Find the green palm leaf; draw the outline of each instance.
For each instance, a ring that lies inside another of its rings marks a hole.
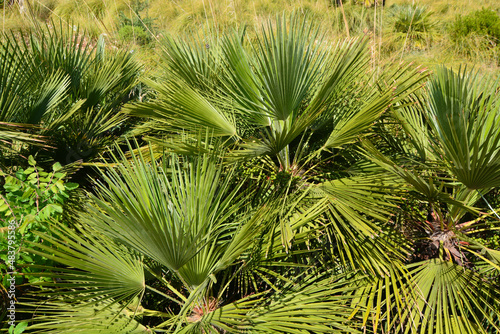
[[[118,126],[124,123],[127,115],[118,112],[124,103],[130,100],[140,67],[127,52],[121,52],[109,57],[104,53],[104,38],[100,38],[97,43],[91,43],[77,30],[53,24],[53,28],[46,26],[38,26],[31,34],[18,36],[14,35],[4,36],[0,45],[0,121],[7,123],[26,123],[37,125],[29,132],[44,136],[54,149],[48,158],[67,163],[85,158],[90,159],[94,157],[122,131]],[[4,138],[10,141],[13,137],[4,132]],[[34,150],[42,155],[48,155],[45,151]],[[19,136],[25,143],[29,136]]]
[[[77,232],[61,225],[56,225],[51,228],[53,236],[38,233],[45,240],[44,244],[29,243],[31,247],[29,251],[66,266],[59,268],[34,265],[32,266],[44,270],[33,275],[58,278],[61,282],[43,281],[37,284],[47,288],[38,293],[44,296],[53,296],[66,297],[68,302],[87,301],[94,298],[96,302],[111,299],[115,302],[123,302],[125,306],[136,297],[141,297],[145,290],[144,271],[140,258],[130,253],[127,249],[89,228],[79,228]]]
[[[451,333],[455,332],[466,333],[487,333],[487,329],[498,331],[499,311],[499,293],[498,288],[487,282],[479,275],[467,269],[439,259],[434,259],[421,263],[411,265],[412,282],[415,286],[416,291],[421,299],[410,309],[404,313],[409,317],[403,328],[405,333],[421,333],[431,331],[437,333]]]
[[[72,333],[93,334],[129,334],[152,333],[150,329],[142,325],[129,315],[134,311],[121,310],[116,306],[101,302],[96,306],[80,306],[73,304],[67,304],[54,301],[50,301],[38,306],[34,314],[35,320],[33,324],[28,327],[29,333],[37,333],[68,334]]]
[[[223,166],[217,165],[215,158],[205,154],[199,157],[183,158],[176,155],[165,156],[159,164],[154,159],[154,153],[150,151],[150,159],[145,159],[140,151],[131,152],[130,162],[121,152],[121,157],[115,157],[115,167],[102,174],[103,181],[98,190],[99,197],[93,198],[98,208],[88,208],[93,213],[85,219],[116,239],[120,240],[136,251],[149,257],[176,273],[189,289],[205,283],[209,276],[226,267],[243,251],[252,244],[248,241],[260,230],[255,226],[262,218],[260,213],[251,214],[243,205],[246,193],[240,191],[242,184],[231,181],[231,171],[223,178],[221,174]],[[227,237],[233,233],[232,239]]]
[[[328,224],[326,229],[331,243],[332,250],[346,267],[354,268],[377,275],[386,275],[392,266],[399,262],[401,254],[407,252],[403,236],[388,231],[387,222],[391,213],[395,209],[395,205],[390,202],[397,197],[388,194],[395,193],[394,187],[388,184],[384,184],[382,180],[378,181],[376,176],[342,178],[322,183],[312,189],[311,195],[324,197],[327,201],[325,212]]]
[[[178,79],[180,79],[189,86],[208,91],[213,90],[213,85],[217,84],[221,65],[221,60],[219,54],[219,40],[208,32],[202,36],[194,34],[187,35],[182,39],[175,39],[171,36],[167,36],[161,44],[168,65],[168,69],[173,72]]]
[[[480,189],[500,185],[500,106],[498,96],[494,91],[494,85],[478,78],[477,74],[469,73],[464,69],[458,73],[442,68],[436,74],[429,86],[429,120],[436,134],[436,140],[451,170],[460,182],[472,189]],[[438,149],[437,154],[441,153]]]
[[[321,50],[321,43],[309,43],[318,37],[318,31],[313,31],[313,25],[306,23],[305,18],[301,20],[296,17],[292,17],[288,27],[286,18],[277,18],[275,30],[269,23],[268,29],[262,29],[262,36],[258,41],[255,53],[255,75],[259,87],[263,105],[262,110],[274,121],[285,121],[290,118],[295,119],[299,114],[301,105],[311,93],[313,86],[319,78],[326,55],[325,50]]]
[[[154,102],[131,106],[126,109],[132,116],[145,116],[150,117],[156,120],[161,124],[174,129],[194,129],[194,130],[206,128],[213,133],[214,136],[237,136],[237,129],[233,116],[216,107],[215,102],[209,100],[191,87],[185,84],[178,82],[171,82],[167,85],[160,85],[149,81],[149,85],[155,88],[159,93],[161,98]]]
[[[312,276],[300,278],[300,282],[292,282],[286,285],[281,291],[254,308],[247,316],[251,319],[255,319],[251,329],[257,333],[304,333],[308,331],[316,333],[347,333],[351,332],[356,333],[354,322],[350,323],[346,320],[352,311],[349,306],[349,297],[342,296],[347,292],[352,291],[352,287],[348,286],[349,278],[343,275],[328,275],[318,277]]]
[[[404,266],[400,264],[390,267],[386,275],[378,277],[360,277],[358,281],[352,282],[356,289],[352,296],[352,306],[355,310],[351,316],[358,314],[361,310],[362,316],[362,328],[370,329],[370,321],[373,333],[384,332],[392,332],[398,325],[407,319],[402,315],[408,305],[412,301],[417,299],[417,295],[408,281],[409,276]]]
[[[329,137],[324,145],[325,148],[338,148],[346,144],[351,143],[357,139],[359,135],[369,129],[380,116],[384,112],[391,107],[396,110],[405,106],[398,103],[403,101],[418,88],[420,82],[426,78],[427,74],[421,71],[416,71],[411,66],[407,65],[388,70],[386,74],[382,77],[377,79],[378,89],[374,87],[358,87],[357,89],[363,90],[362,103],[345,106],[339,110],[332,116],[334,128]],[[351,81],[362,75],[354,70],[361,70],[366,67],[366,62],[362,62],[366,56],[362,53],[363,49],[359,46],[355,46],[346,55],[346,60],[342,63],[346,68],[347,74],[340,72],[341,78],[336,80],[344,80],[346,74],[351,75]],[[345,91],[336,91],[335,97],[339,99]],[[359,59],[360,64],[352,64],[355,54]],[[391,85],[384,83],[390,81]],[[359,44],[364,47],[364,42]]]
[[[408,190],[418,193],[422,198],[424,200],[430,203],[437,203],[441,202],[457,208],[453,210],[461,209],[476,214],[478,213],[477,209],[465,204],[459,199],[454,198],[447,192],[443,190],[446,186],[453,189],[455,185],[452,179],[440,177],[431,174],[425,175],[421,175],[420,170],[410,170],[399,166],[375,148],[370,142],[365,140],[362,144],[368,153],[367,157],[380,166],[401,178],[402,181],[409,185]]]
[[[426,119],[421,109],[412,106],[402,108],[398,108],[391,113],[400,123],[414,151],[416,151],[416,155],[419,157],[421,162],[424,162],[428,160],[435,160],[429,140],[430,135]],[[409,149],[407,153],[411,152]]]
[[[201,331],[209,333],[217,333],[220,329],[233,333],[295,333],[299,334],[312,332],[317,333],[357,333],[355,321],[346,320],[352,311],[349,302],[351,297],[342,295],[355,289],[348,284],[349,280],[346,275],[325,274],[319,276],[309,275],[295,279],[284,285],[280,291],[272,294],[265,292],[245,297],[232,303],[213,309],[206,309],[198,314],[191,315],[186,326],[179,330],[178,333],[197,333]]]

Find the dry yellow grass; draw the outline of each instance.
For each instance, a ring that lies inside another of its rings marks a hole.
[[[446,36],[445,24],[454,20],[457,15],[484,8],[500,10],[500,2],[496,0],[484,0],[480,2],[472,0],[387,0],[385,7],[378,6],[369,8],[353,4],[354,0],[344,0],[344,11],[332,4],[333,0],[23,0],[32,4],[33,11],[38,20],[59,19],[87,30],[92,37],[97,37],[104,33],[109,37],[109,42],[117,47],[123,47],[125,43],[117,38],[120,27],[120,13],[126,17],[154,18],[155,32],[151,32],[155,39],[166,33],[177,35],[205,30],[207,26],[220,32],[226,29],[238,28],[246,24],[250,33],[276,15],[294,13],[307,14],[309,18],[320,26],[326,37],[332,41],[349,36],[369,36],[373,42],[373,54],[377,65],[401,60],[418,62],[428,66],[445,63],[456,66],[463,63],[474,63],[477,67],[500,72],[497,64],[485,55],[480,53],[468,60],[454,53]],[[405,43],[394,43],[391,39],[391,28],[387,18],[392,5],[413,4],[428,7],[436,24],[432,44],[410,50]],[[30,18],[27,13],[21,14],[13,8],[3,13],[2,30],[6,30],[19,28],[23,29],[30,25]],[[138,2],[148,4],[137,15],[133,10],[138,8]],[[149,46],[147,52],[149,58],[151,46]],[[346,30],[346,24],[349,28],[349,35]]]

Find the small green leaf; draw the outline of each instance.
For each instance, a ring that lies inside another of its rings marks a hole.
[[[1,205],[0,206],[0,212],[2,212],[6,211],[9,207],[9,205],[5,203]]]
[[[58,180],[55,184],[60,191],[65,190],[64,184],[62,180]]]
[[[65,197],[66,199],[69,198],[69,195],[64,191],[62,191],[57,194],[61,196],[61,199],[63,202]]]
[[[25,232],[30,223],[34,222],[35,220],[35,216],[32,214],[28,214],[30,215],[25,216],[23,221],[20,227],[19,226],[19,231],[21,234],[25,234]]]
[[[27,168],[27,169],[23,171],[23,174],[27,175],[32,173],[36,170],[34,169],[36,168],[31,167]]]
[[[22,321],[16,326],[14,330],[14,334],[19,334],[23,333],[26,328],[28,325],[28,323],[24,321]]]
[[[28,159],[28,161],[29,165],[34,167],[36,164],[36,162],[32,155],[30,155]]]
[[[35,191],[31,188],[29,188],[25,190],[21,198],[22,202],[23,201],[30,198],[34,192]]]
[[[39,212],[37,217],[39,221],[42,221],[48,218],[54,214],[55,213],[62,213],[63,211],[62,206],[58,204],[50,204],[46,206]]]
[[[18,179],[22,180],[26,177],[24,175],[24,171],[23,169],[19,169],[15,174]]]
[[[62,167],[60,163],[58,162],[56,162],[53,166],[52,165],[53,171],[57,171],[61,169]]]
[[[57,204],[49,204],[49,206],[52,206],[54,211],[60,213],[64,212],[63,211],[63,209],[61,205]]]
[[[33,261],[33,260],[29,255],[22,253],[20,255],[22,259],[28,263],[32,263]]]
[[[65,184],[66,189],[69,190],[73,190],[77,188],[78,188],[79,185],[76,183],[69,182]]]

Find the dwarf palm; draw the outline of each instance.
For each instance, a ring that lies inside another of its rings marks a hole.
[[[28,57],[23,52],[20,45],[12,38],[0,44],[0,117],[2,124],[2,129],[1,133],[3,154],[13,149],[12,145],[17,142],[37,143],[42,144],[43,138],[29,133],[34,129],[29,121],[41,115],[54,109],[61,101],[64,92],[68,85],[68,81],[61,73],[55,72],[45,77],[43,83],[39,82],[36,77],[30,74],[25,65],[28,63]]]
[[[275,25],[271,23],[263,28],[254,43],[245,43],[245,34],[235,33],[216,38],[183,41],[167,40],[165,51],[171,77],[160,83],[148,81],[158,92],[158,98],[151,102],[134,104],[128,108],[131,114],[151,118],[155,128],[163,131],[162,135],[168,137],[152,138],[157,143],[178,151],[190,149],[177,139],[179,133],[190,134],[195,143],[199,129],[205,129],[214,137],[223,139],[229,151],[226,155],[227,161],[242,161],[257,158],[261,165],[271,167],[263,173],[284,175],[285,186],[294,189],[293,180],[307,180],[304,187],[313,189],[306,198],[313,203],[323,202],[324,221],[316,226],[335,238],[334,257],[340,256],[346,265],[381,274],[394,259],[383,252],[370,258],[368,249],[373,249],[374,244],[381,243],[380,248],[394,249],[384,238],[366,241],[382,234],[379,222],[386,222],[390,206],[384,197],[391,190],[378,181],[378,176],[354,177],[348,170],[349,158],[355,142],[367,132],[384,111],[418,87],[417,83],[425,76],[408,68],[399,68],[390,72],[382,78],[374,78],[369,72],[369,57],[366,40],[348,40],[332,46],[323,41],[318,31],[304,19],[294,17],[290,19],[278,19]],[[282,219],[280,236],[286,249],[290,248],[294,238],[289,221]],[[391,82],[390,87],[383,82]]]
[[[115,158],[113,166],[102,171],[102,180],[86,214],[82,214],[78,223],[80,234],[60,226],[54,226],[55,237],[42,236],[53,246],[32,245],[34,252],[67,266],[63,268],[51,268],[60,282],[41,283],[40,296],[54,296],[54,302],[41,305],[40,314],[30,328],[35,332],[65,333],[77,326],[104,333],[112,329],[116,333],[136,333],[149,331],[186,333],[223,332],[287,333],[302,330],[320,333],[355,331],[347,319],[352,311],[342,293],[354,290],[346,276],[331,269],[309,270],[306,264],[293,262],[293,253],[285,254],[279,236],[279,212],[284,208],[269,188],[256,190],[249,187],[233,168],[221,165],[219,158],[209,155],[187,157],[169,153],[157,161],[152,153],[146,158],[139,153],[132,153],[128,161],[124,155]],[[259,275],[253,279],[254,289],[245,293],[243,289],[228,290],[248,264],[253,268],[260,268]],[[303,212],[287,206],[296,228],[307,225],[319,213],[313,208]],[[163,300],[161,305],[168,305],[168,311],[144,309],[145,297]],[[155,325],[149,330],[135,322],[143,316],[158,317]],[[307,243],[308,235],[296,235],[297,244]],[[298,254],[313,254],[306,248]],[[96,311],[89,319],[89,307]]]
[[[262,30],[255,43],[244,43],[244,35],[234,33],[218,38],[211,38],[206,48],[200,47],[206,43],[200,38],[188,42],[169,39],[165,46],[166,57],[172,77],[160,83],[149,82],[158,92],[158,99],[152,102],[136,104],[128,109],[134,115],[151,117],[156,121],[155,125],[169,132],[178,130],[193,131],[207,127],[214,135],[230,139],[240,148],[232,152],[233,156],[244,158],[270,156],[277,164],[277,169],[299,172],[302,163],[312,152],[299,153],[311,134],[326,128],[327,133],[320,146],[324,149],[338,148],[355,141],[358,135],[366,131],[387,107],[409,92],[421,78],[412,71],[395,73],[395,78],[385,78],[394,82],[394,86],[387,87],[370,84],[369,59],[366,47],[367,41],[348,40],[332,46],[323,41],[319,32],[304,20],[295,17],[289,20],[278,19],[275,27],[271,24]]]
[[[317,40],[318,34],[304,21],[292,19],[264,29],[253,44],[245,44],[242,34],[231,34],[195,45],[170,39],[166,46],[171,77],[161,83],[149,82],[158,90],[158,99],[128,108],[132,114],[151,117],[160,135],[151,140],[176,153],[151,150],[151,146],[117,155],[101,174],[87,214],[80,215],[81,230],[92,237],[76,237],[72,230],[56,227],[58,237],[47,238],[54,248],[40,247],[35,251],[65,265],[63,282],[42,284],[41,294],[57,296],[57,300],[45,306],[33,330],[62,333],[77,324],[88,330],[89,308],[94,308],[98,329],[106,333],[107,319],[120,319],[111,330],[145,332],[139,317],[159,317],[152,330],[160,332],[303,333],[350,332],[371,327],[374,332],[456,332],[472,333],[498,330],[498,288],[492,276],[498,272],[500,253],[471,237],[483,224],[474,205],[492,187],[497,186],[498,100],[492,87],[447,70],[439,71],[424,93],[413,94],[423,76],[408,68],[388,69],[380,78],[368,74],[368,56],[364,42],[348,41],[331,49]],[[428,208],[428,217],[409,216],[397,208],[404,193]],[[270,170],[291,176],[283,181],[271,179],[272,173],[261,167],[257,173],[241,173],[242,166],[233,163],[266,163]],[[151,309],[149,299],[160,299],[164,310]],[[81,312],[64,311],[69,303]],[[481,171],[488,170],[491,180]]]
[[[61,27],[55,29],[41,28],[32,32],[29,36],[6,35],[0,46],[1,59],[0,70],[0,106],[2,122],[25,124],[25,132],[18,131],[17,139],[32,135],[36,135],[52,148],[50,156],[63,163],[69,163],[79,159],[95,157],[105,145],[113,141],[122,129],[115,134],[117,127],[123,124],[126,117],[118,112],[122,105],[128,100],[140,68],[128,53],[122,53],[111,56],[105,54],[103,37],[96,42],[91,41],[78,31]],[[44,150],[32,149],[30,153],[44,154]],[[15,150],[26,150],[22,145]],[[14,130],[20,130],[18,125]]]
[[[439,333],[485,333],[498,331],[499,321],[499,288],[493,274],[498,272],[499,251],[490,248],[482,241],[474,237],[478,230],[483,230],[494,222],[484,223],[494,211],[482,217],[476,206],[487,192],[497,185],[498,163],[498,139],[500,135],[497,120],[499,116],[498,97],[490,82],[479,79],[475,74],[464,71],[454,72],[443,67],[430,82],[426,94],[419,97],[419,105],[400,110],[395,115],[402,123],[408,139],[401,150],[393,150],[391,159],[383,155],[370,143],[365,144],[367,151],[376,163],[400,178],[401,186],[409,191],[409,195],[424,205],[428,216],[400,216],[400,223],[404,224],[406,236],[412,244],[414,254],[409,259],[412,263],[406,266],[408,272],[393,282],[379,283],[380,287],[394,292],[384,295],[388,302],[399,307],[385,310],[397,315],[390,326],[407,333],[418,333],[432,331]],[[402,311],[405,306],[413,310]]]

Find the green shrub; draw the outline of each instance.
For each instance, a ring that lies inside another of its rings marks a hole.
[[[134,0],[131,4],[131,9],[133,13],[129,18],[123,11],[119,12],[119,21],[121,27],[118,32],[119,37],[122,41],[129,42],[133,41],[140,45],[145,45],[152,41],[151,33],[155,30],[154,23],[155,19],[148,16],[142,17],[140,12],[146,9],[149,5],[149,1]]]
[[[449,35],[455,52],[461,55],[466,56],[474,60],[487,61],[493,61],[500,65],[500,16],[494,11],[487,9],[473,12],[465,16],[460,15],[456,17],[454,22],[449,26]]]
[[[121,40],[127,42],[132,42],[132,41],[140,45],[144,45],[149,43],[151,41],[151,37],[142,27],[136,26],[124,25],[126,26],[121,27],[118,33]]]
[[[482,10],[473,12],[465,16],[457,16],[450,29],[451,37],[453,41],[458,41],[465,37],[468,37],[472,34],[483,36],[489,38],[496,45],[500,40],[500,16],[495,11],[487,9],[482,9]]]
[[[43,242],[34,231],[43,232],[50,234],[49,221],[60,220],[63,212],[63,205],[69,197],[69,192],[79,186],[75,183],[65,182],[66,174],[59,163],[54,164],[51,172],[44,171],[42,167],[37,166],[35,161],[31,155],[29,161],[29,169],[20,168],[12,175],[0,172],[0,178],[3,184],[3,188],[0,192],[0,260],[0,268],[3,278],[2,284],[6,287],[8,276],[6,272],[11,272],[10,261],[14,259],[13,267],[17,270],[23,272],[25,277],[31,282],[41,279],[28,274],[39,270],[23,266],[34,263],[41,265],[47,264],[48,260],[37,255],[29,255],[21,250],[21,247],[31,247],[26,242],[38,243]]]

